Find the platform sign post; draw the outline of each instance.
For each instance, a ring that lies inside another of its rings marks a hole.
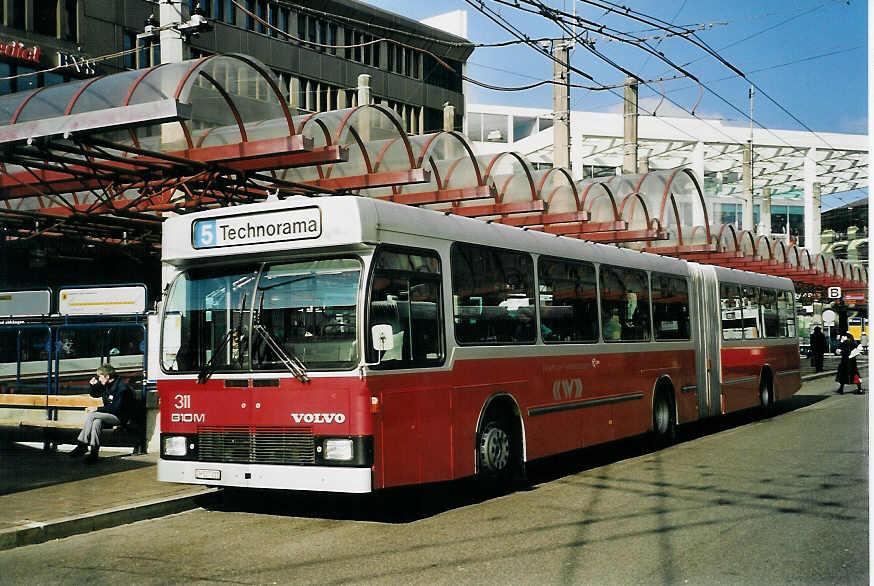
[[[827,329],[827,340],[831,341],[831,334],[830,329],[834,326],[834,322],[836,315],[834,311],[829,309],[822,312],[822,316],[823,322]]]

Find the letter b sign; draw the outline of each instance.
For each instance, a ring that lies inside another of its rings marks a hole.
[[[842,294],[841,287],[835,286],[831,286],[833,287],[828,287],[828,299],[840,299]]]

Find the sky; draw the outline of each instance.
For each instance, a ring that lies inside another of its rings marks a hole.
[[[628,71],[648,82],[689,73],[702,83],[703,87],[686,77],[641,85],[639,91],[642,114],[656,106],[663,85],[666,97],[656,112],[660,115],[697,116],[750,127],[750,82],[755,85],[752,102],[754,123],[767,128],[862,134],[868,134],[867,49],[867,3],[863,0],[804,0],[765,2],[749,0],[624,0],[634,12],[695,31],[695,40],[709,47],[743,76],[681,35],[661,39],[665,31],[591,4],[622,6],[620,2],[568,0],[540,0],[550,8],[569,13],[606,28],[608,34],[624,33],[648,40],[649,47],[665,57],[657,58],[634,44],[613,41],[601,34],[590,32],[588,38],[599,57],[579,42],[571,53],[571,65],[592,78],[571,72],[571,83],[592,87],[621,85]],[[477,10],[481,6],[529,38],[553,38],[568,34],[544,16],[521,11],[512,2],[451,0],[412,2],[400,0],[368,0],[369,4],[419,20],[454,10],[468,11],[468,39],[475,43],[497,43],[517,38]],[[501,86],[520,86],[552,78],[552,62],[527,45],[477,48],[468,60],[467,76],[480,81]],[[493,91],[467,84],[468,102],[552,108],[551,87],[547,85],[524,91]],[[621,91],[580,89],[571,89],[571,109],[608,112],[622,111]],[[829,207],[868,196],[866,191],[847,193],[822,204]]]

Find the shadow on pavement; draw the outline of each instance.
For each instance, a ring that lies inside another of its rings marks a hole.
[[[388,489],[371,494],[355,495],[308,492],[226,489],[204,498],[201,505],[210,510],[308,518],[353,520],[386,523],[410,523],[454,509],[478,503],[503,495],[485,490],[476,479],[469,478],[456,481],[417,486]],[[529,462],[527,466],[528,484],[516,490],[536,490],[538,485],[610,464],[656,451],[647,435],[630,438]],[[682,426],[678,431],[678,443],[689,441],[708,435],[767,419],[759,409],[752,409],[711,420]],[[796,395],[777,404],[776,417],[827,399],[828,395]]]
[[[0,440],[0,495],[2,495],[110,474],[152,465],[153,463],[131,460],[124,457],[122,453],[103,450],[99,461],[92,465],[85,465],[82,459],[72,459],[67,456],[67,452],[57,451],[46,451],[41,448],[4,440]]]

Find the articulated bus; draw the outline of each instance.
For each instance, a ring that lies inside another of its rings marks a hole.
[[[753,407],[772,409],[775,401],[797,393],[801,383],[793,288],[791,280],[711,266],[365,198],[340,196],[276,200],[173,217],[163,224],[163,264],[169,288],[163,302],[159,381],[161,446],[157,477],[163,481],[221,486],[361,493],[390,487],[480,476],[497,485],[519,478],[530,460],[648,432],[658,442],[672,439],[677,425]],[[743,311],[757,314],[748,327]]]

